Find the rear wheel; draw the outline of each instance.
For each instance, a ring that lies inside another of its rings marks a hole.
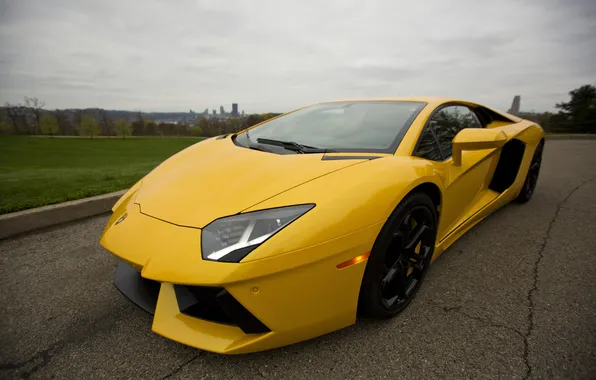
[[[515,202],[520,203],[524,203],[528,202],[531,198],[534,192],[537,182],[541,166],[541,164],[544,144],[542,140],[538,145],[534,153],[524,184],[520,193],[515,200]]]
[[[368,261],[360,291],[359,306],[359,312],[364,315],[381,318],[389,318],[401,312],[411,302],[421,285],[430,264],[435,245],[437,219],[436,208],[429,196],[423,193],[414,193],[403,200],[394,211],[378,236]]]

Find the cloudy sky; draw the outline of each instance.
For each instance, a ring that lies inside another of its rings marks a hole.
[[[95,107],[152,111],[181,111],[225,107],[228,111],[234,101],[247,112],[284,111],[318,101],[341,98],[418,95],[452,96],[472,100],[506,110],[515,94],[522,95],[522,110],[550,110],[557,101],[565,100],[568,91],[581,85],[596,82],[596,1],[592,0],[434,0],[416,1],[394,0],[253,0],[97,0],[0,0],[0,101],[19,102],[25,96],[35,96],[45,101],[48,108],[72,108]]]

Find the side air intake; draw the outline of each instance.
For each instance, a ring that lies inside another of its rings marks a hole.
[[[502,192],[509,188],[514,182],[519,170],[524,154],[526,145],[521,140],[513,139],[505,144],[502,149],[501,155],[489,187],[492,190],[498,192]]]

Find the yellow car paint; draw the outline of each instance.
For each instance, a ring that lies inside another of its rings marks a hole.
[[[391,98],[373,100],[422,101],[427,104],[414,120],[394,154],[366,154],[380,157],[374,160],[362,159],[321,161],[322,154],[279,155],[236,147],[230,138],[204,140],[171,157],[136,184],[116,203],[101,239],[102,246],[140,271],[143,278],[161,282],[161,287],[152,326],[153,331],[175,341],[202,349],[222,353],[245,353],[268,349],[309,339],[355,323],[360,287],[368,256],[387,218],[405,196],[421,185],[434,185],[441,194],[438,229],[433,261],[459,237],[488,215],[514,199],[522,188],[533,153],[545,133],[537,124],[493,110],[511,122],[493,122],[487,129],[462,131],[454,140],[454,156],[442,162],[435,162],[412,156],[419,137],[432,112],[444,104],[476,105],[469,102],[440,98]],[[238,263],[226,263],[203,260],[201,254],[201,229],[216,219],[234,214],[298,204],[316,204],[314,208],[274,235]],[[272,331],[260,334],[245,334],[240,328],[190,317],[179,312],[173,284],[223,287],[241,304]],[[488,188],[498,163],[503,143],[513,137],[524,142],[527,148],[513,185],[500,194]],[[362,156],[356,153],[331,153],[327,155]],[[354,264],[338,269],[338,265],[352,260]],[[229,185],[233,176],[235,187]],[[117,223],[125,214],[126,220]]]

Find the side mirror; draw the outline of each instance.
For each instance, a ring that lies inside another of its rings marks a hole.
[[[494,129],[476,128],[465,128],[458,133],[454,138],[452,144],[452,150],[453,164],[456,166],[460,166],[462,162],[462,152],[465,150],[474,150],[493,149],[502,147],[507,142],[507,136],[503,131]]]

